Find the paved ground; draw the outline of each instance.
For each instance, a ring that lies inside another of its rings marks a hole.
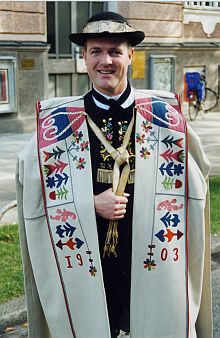
[[[0,216],[5,207],[16,200],[14,179],[14,175],[17,155],[24,147],[33,134],[1,134],[0,137]],[[203,142],[205,151],[212,165],[211,175],[220,175],[220,112],[218,113],[209,113],[203,116],[203,118],[199,117],[196,121],[188,121],[192,127],[200,136]],[[15,300],[8,304],[9,308],[7,309],[3,306],[0,305],[0,315],[1,321],[3,317],[8,320],[8,332],[5,333],[1,330],[2,322],[0,322],[0,337],[5,338],[16,338],[27,337],[27,327],[22,325],[16,325],[16,321],[13,322],[13,327],[10,328],[10,322],[8,314],[17,318],[17,322],[24,322],[26,314],[25,311],[24,299],[22,296],[21,299]],[[216,254],[212,262],[213,303],[214,323],[214,338],[220,338],[220,258],[219,254]],[[0,221],[0,225],[6,223],[17,222],[17,212],[16,208],[14,208],[5,214]],[[219,248],[220,242],[220,236],[213,236],[212,241],[215,248]],[[16,312],[16,316],[12,315]]]
[[[24,147],[28,140],[31,138],[32,134],[0,134],[0,210],[10,203],[16,199],[15,190],[15,184],[14,179],[15,173],[16,161],[18,154]]]
[[[220,112],[218,113],[212,113],[204,114],[202,118],[201,116],[194,121],[188,121],[189,124],[198,134],[200,136],[203,143],[206,154],[212,165],[211,171],[210,175],[214,176],[216,175],[220,175]]]

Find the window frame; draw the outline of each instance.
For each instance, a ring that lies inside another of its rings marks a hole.
[[[220,10],[220,3],[216,1],[189,1],[185,1],[184,6],[187,9],[194,9],[211,10]],[[196,4],[194,4],[194,2],[198,3]],[[208,3],[209,3],[209,5],[205,4]],[[213,4],[210,4],[211,3]]]
[[[5,71],[5,74],[7,74],[7,88],[5,88],[8,97],[7,98],[4,102],[0,102],[0,114],[5,113],[13,113],[17,111],[17,105],[16,84],[16,57],[6,56],[0,56],[0,70]]]
[[[64,54],[59,53],[59,26],[58,21],[59,1],[53,1],[55,7],[54,8],[55,14],[54,12],[55,18],[55,25],[54,30],[55,28],[55,53],[48,53],[48,57],[51,59],[70,58],[75,58],[76,56],[76,48],[77,46],[70,42],[71,49],[70,53],[67,54],[63,53]],[[77,2],[75,1],[65,1],[69,3],[70,3],[70,17],[71,33],[73,33],[77,32]],[[89,5],[89,18],[92,14],[93,2],[89,1],[87,1]],[[108,8],[108,2],[106,1],[102,1],[103,5],[103,11],[107,10]],[[96,1],[99,2],[101,1]]]
[[[171,84],[170,89],[163,89],[163,90],[167,91],[175,92],[175,76],[176,60],[176,56],[172,54],[151,54],[149,57],[149,88],[152,89],[159,89],[154,86],[155,81],[154,80],[154,61],[157,59],[170,59],[171,61],[171,68],[172,66],[171,75]]]

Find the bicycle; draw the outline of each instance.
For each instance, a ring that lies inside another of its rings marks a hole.
[[[196,90],[190,91],[189,96],[189,104],[188,111],[189,117],[191,121],[195,120],[199,113],[199,112],[206,113],[207,113],[216,107],[218,103],[218,96],[216,92],[210,88],[206,87],[205,90],[205,95],[204,100],[200,100],[198,96],[198,94]]]
[[[206,87],[206,84],[205,77],[200,74],[201,73],[194,72],[192,73],[186,73],[187,92],[188,104],[189,102],[188,111],[189,117],[191,121],[195,120],[199,113],[199,112],[203,113],[207,113],[209,111],[213,109],[217,106],[219,97],[217,93],[213,90],[210,88]]]

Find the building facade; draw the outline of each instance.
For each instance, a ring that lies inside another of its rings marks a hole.
[[[90,83],[82,57],[82,49],[69,42],[68,35],[72,32],[81,31],[83,23],[92,15],[103,10],[115,11],[121,14],[135,27],[145,32],[145,40],[136,49],[132,65],[129,72],[129,77],[133,86],[140,88],[159,89],[178,92],[181,96],[184,110],[188,109],[185,94],[185,72],[190,71],[196,71],[206,75],[207,85],[218,93],[220,78],[220,3],[212,1],[174,1],[170,2],[160,1],[121,1],[115,2],[87,1],[64,1],[34,2],[12,1],[8,2],[0,1],[0,132],[30,131],[35,129],[35,102],[49,97],[79,95],[87,91],[90,87]],[[215,110],[220,110],[218,105]]]
[[[34,116],[34,104],[38,99],[46,96],[47,88],[47,70],[48,53],[49,47],[47,43],[46,28],[46,3],[42,2],[25,2],[19,1],[11,2],[4,2],[0,1],[0,132],[20,132],[24,130],[30,130],[34,128],[33,122]]]

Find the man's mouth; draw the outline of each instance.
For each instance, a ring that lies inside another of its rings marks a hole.
[[[106,75],[111,74],[115,73],[114,72],[113,70],[98,70],[99,73],[102,74]]]

